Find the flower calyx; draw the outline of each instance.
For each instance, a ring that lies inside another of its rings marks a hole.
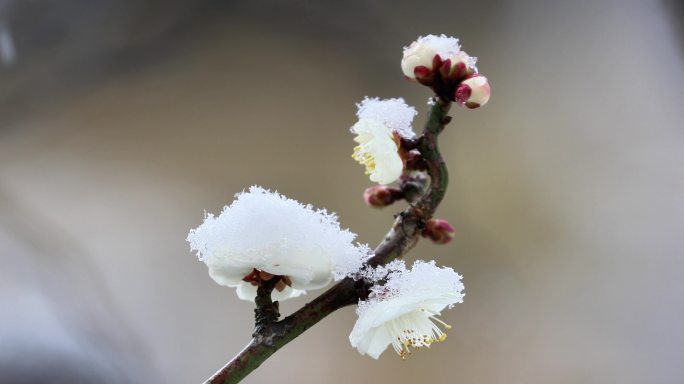
[[[428,169],[428,164],[422,154],[417,150],[412,150],[410,151],[404,151],[403,156],[405,163],[405,169],[411,171],[424,171]]]
[[[273,285],[273,289],[281,293],[286,287],[291,287],[292,283],[291,279],[287,276],[276,275],[263,271],[254,269],[242,278],[242,280],[249,283],[254,286],[258,287],[263,286],[266,282],[270,282],[269,285]],[[270,281],[276,279],[274,283]]]

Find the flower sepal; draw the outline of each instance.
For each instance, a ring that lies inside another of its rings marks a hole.
[[[443,64],[441,57],[437,54],[435,54],[432,59],[432,62],[430,66],[416,66],[414,69],[414,79],[421,84],[426,86],[430,86],[434,85],[438,75],[438,70]]]

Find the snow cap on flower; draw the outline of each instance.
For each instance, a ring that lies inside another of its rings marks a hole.
[[[387,265],[376,272],[364,272],[377,280],[386,279],[386,284],[374,286],[367,300],[359,302],[357,313],[359,317],[350,335],[350,343],[362,354],[366,354],[377,359],[390,344],[403,359],[411,353],[410,348],[429,347],[433,342],[445,340],[446,335],[440,327],[451,328],[437,317],[441,311],[463,301],[464,293],[460,275],[455,272],[451,268],[437,267],[434,262],[416,261],[409,271],[403,263],[394,262],[389,269]]]
[[[366,172],[372,181],[382,184],[390,184],[399,178],[403,170],[403,162],[399,154],[399,149],[401,138],[411,139],[415,137],[411,124],[417,112],[414,108],[406,104],[402,98],[386,99],[370,98],[366,97],[362,102],[357,104],[358,110],[357,115],[360,120],[351,128],[351,132],[357,135],[354,139],[359,145],[354,148],[353,158],[366,167]]]
[[[354,244],[355,234],[345,229],[341,229],[336,214],[317,209],[260,187],[254,186],[247,191],[236,195],[236,199],[217,216],[206,214],[203,224],[190,231],[187,239],[191,248],[208,267],[210,275],[218,284],[236,288],[239,298],[252,301],[256,294],[255,280],[250,278],[255,270],[282,277],[286,286],[279,285],[273,293],[274,300],[282,300],[303,294],[305,290],[320,288],[328,284],[333,278],[339,279],[357,272],[371,253],[367,246]]]
[[[443,34],[439,36],[433,35],[421,36],[407,47],[404,47],[403,56],[401,63],[402,70],[407,79],[416,80],[416,75],[425,76],[430,72],[437,69],[434,65],[439,65],[443,61],[458,54],[461,48],[458,39]]]
[[[463,105],[471,109],[477,108],[487,103],[490,97],[491,89],[487,78],[481,75],[476,75],[461,82],[455,92],[455,100],[461,105]]]
[[[375,97],[373,98],[365,97],[361,102],[356,104],[357,108],[357,116],[359,121],[368,119],[377,121],[383,123],[390,131],[395,132],[400,136],[407,139],[413,139],[416,135],[412,128],[412,121],[418,112],[415,108],[407,104],[403,98],[398,98],[382,99]]]

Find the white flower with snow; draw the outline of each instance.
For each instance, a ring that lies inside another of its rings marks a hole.
[[[463,301],[463,286],[460,275],[449,268],[438,268],[434,262],[416,261],[411,270],[407,270],[403,263],[394,263],[381,272],[388,273],[386,284],[373,287],[368,299],[360,302],[357,311],[358,319],[350,335],[350,342],[360,353],[377,359],[390,344],[403,359],[411,352],[411,348],[429,347],[433,342],[442,341],[447,337],[440,325],[448,329],[449,326],[437,318],[441,311]]]
[[[333,278],[338,279],[357,272],[370,254],[370,249],[365,245],[354,244],[355,234],[345,229],[341,229],[336,215],[298,202],[276,193],[254,186],[249,191],[238,194],[232,204],[224,208],[220,215],[207,214],[202,225],[190,231],[188,238],[191,248],[208,267],[210,276],[220,285],[236,287],[238,296],[245,300],[255,300],[257,277],[268,279],[274,275],[283,277],[272,293],[273,300],[282,300],[304,294],[305,290],[320,288],[328,284]]]
[[[468,55],[462,51],[459,43],[459,39],[442,34],[438,36],[434,35],[421,36],[407,47],[404,47],[403,56],[401,63],[402,70],[405,76],[412,80],[416,80],[416,70],[423,76],[434,70],[439,69],[434,67],[435,61],[435,56],[439,57],[438,62],[443,62],[449,60],[451,64],[449,71],[450,74],[457,70],[465,74],[466,70],[477,72],[475,65],[477,59]]]
[[[414,108],[406,104],[402,98],[389,99],[381,100],[377,98],[370,98],[366,97],[361,103],[357,104],[358,109],[357,114],[359,121],[351,128],[351,132],[357,135],[354,139],[359,145],[354,148],[353,158],[366,167],[366,174],[370,175],[370,180],[382,184],[388,184],[398,180],[403,170],[404,164],[399,154],[400,138],[410,139],[415,137],[411,124],[417,112]]]

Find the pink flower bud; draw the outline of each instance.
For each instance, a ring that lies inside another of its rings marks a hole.
[[[441,219],[431,219],[427,221],[426,226],[422,232],[423,237],[429,238],[433,241],[438,244],[445,244],[451,241],[455,235],[455,231],[454,227],[445,220]]]
[[[487,103],[490,97],[491,90],[487,78],[480,75],[476,75],[461,82],[455,92],[454,99],[460,104],[472,109],[477,108]]]
[[[364,192],[364,199],[366,203],[371,206],[379,208],[390,205],[397,200],[403,198],[403,193],[399,189],[391,187],[384,185],[378,185],[366,189]]]

